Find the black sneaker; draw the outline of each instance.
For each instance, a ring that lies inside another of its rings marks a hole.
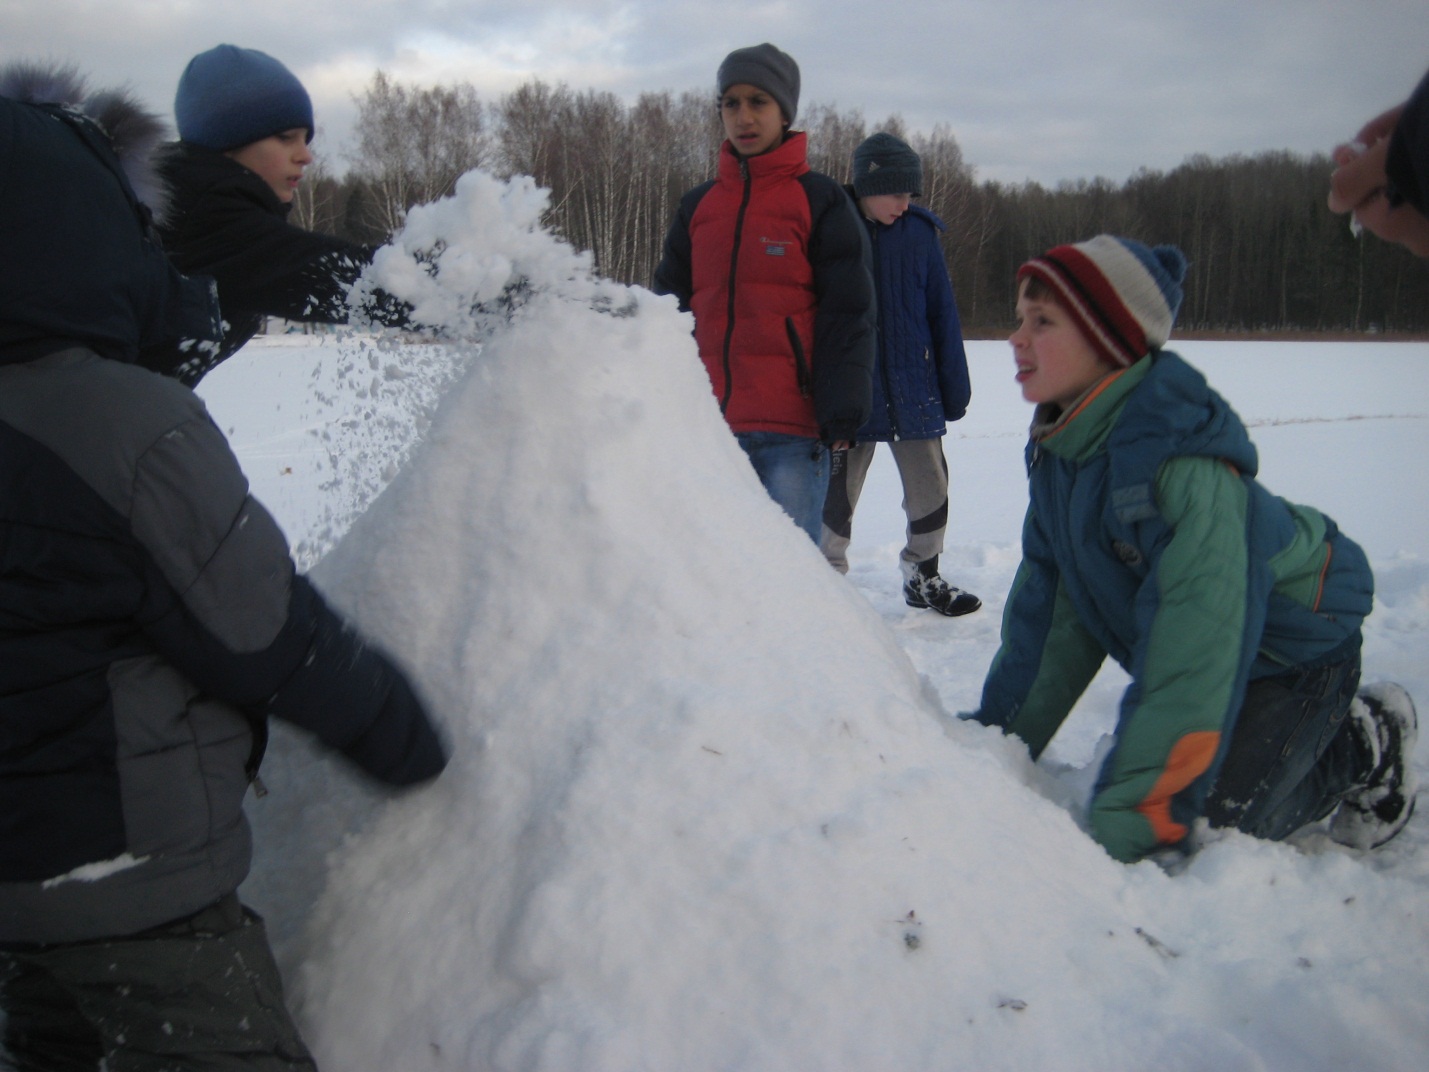
[[[1417,789],[1417,775],[1413,768],[1413,755],[1417,737],[1417,715],[1412,700],[1403,688],[1388,682],[1366,687],[1352,703],[1347,718],[1351,719],[1351,731],[1374,766],[1366,783],[1346,794],[1331,820],[1329,832],[1333,841],[1359,849],[1377,848],[1395,837],[1407,824],[1414,811]]]
[[[905,580],[903,594],[906,603],[911,607],[932,609],[946,616],[959,616],[978,610],[982,604],[978,597],[947,584],[937,573],[936,558],[919,565]]]

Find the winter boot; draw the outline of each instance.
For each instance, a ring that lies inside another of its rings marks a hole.
[[[1331,820],[1329,832],[1333,841],[1359,849],[1375,848],[1388,842],[1404,828],[1414,811],[1418,779],[1413,767],[1413,755],[1417,737],[1417,717],[1413,702],[1405,690],[1396,684],[1382,683],[1365,688],[1350,705],[1350,730],[1366,756],[1372,761],[1371,773],[1365,783],[1346,794]]]
[[[947,584],[938,573],[938,558],[934,557],[914,565],[905,563],[903,593],[906,603],[911,607],[932,609],[946,616],[958,616],[973,612],[980,608],[982,602],[977,597]]]

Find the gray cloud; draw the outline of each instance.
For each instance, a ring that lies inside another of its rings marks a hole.
[[[630,101],[645,90],[710,91],[718,62],[729,49],[769,39],[797,57],[803,72],[803,101],[860,110],[872,125],[897,112],[914,131],[948,123],[981,178],[1049,183],[1104,176],[1120,182],[1143,167],[1166,171],[1196,152],[1216,156],[1276,149],[1323,151],[1352,134],[1366,117],[1403,98],[1429,65],[1422,0],[1093,0],[1077,5],[1030,0],[907,0],[894,4],[784,0],[714,4],[684,0],[597,0],[539,4],[311,0],[300,7],[264,0],[226,6],[165,2],[118,6],[85,0],[0,0],[0,30],[10,58],[69,60],[100,84],[126,84],[167,114],[177,79],[189,56],[222,40],[265,50],[286,62],[314,93],[323,150],[340,156],[349,141],[352,101],[379,68],[408,83],[469,82],[492,101],[530,77],[611,91]]]

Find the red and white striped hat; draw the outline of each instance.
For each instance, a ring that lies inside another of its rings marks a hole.
[[[1167,245],[1150,248],[1139,242],[1110,235],[1100,235],[1078,244],[1058,246],[1019,267],[1017,279],[1032,277],[1042,281],[1075,318],[1090,341],[1117,367],[1126,367],[1167,342],[1180,303],[1187,262],[1179,248]]]

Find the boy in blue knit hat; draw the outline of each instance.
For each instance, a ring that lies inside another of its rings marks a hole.
[[[187,142],[222,152],[240,153],[256,143],[276,135],[291,132],[306,145],[312,139],[314,123],[310,97],[301,83],[282,63],[261,51],[224,44],[193,57],[181,77],[175,101],[175,115],[181,139]],[[285,200],[291,200],[291,192],[275,191]],[[312,157],[302,156],[304,167]]]
[[[1040,755],[1108,654],[1129,673],[1112,749],[1103,762],[1089,808],[1090,833],[1118,861],[1154,856],[1171,863],[1193,849],[1192,831],[1200,820],[1275,840],[1332,814],[1329,836],[1354,848],[1372,848],[1396,836],[1412,815],[1417,787],[1412,762],[1417,726],[1413,703],[1398,685],[1380,684],[1359,692],[1361,623],[1371,609],[1373,580],[1364,552],[1319,511],[1275,497],[1256,481],[1257,454],[1240,419],[1195,369],[1164,347],[1180,303],[1186,264],[1181,252],[1106,235],[1053,249],[1019,269],[1018,328],[1010,338],[1022,396],[1036,406],[1027,453],[1030,500],[1022,534],[1023,558],[1006,603],[1000,647],[989,672],[975,719],[1017,735]]]
[[[309,147],[315,129],[311,99],[299,80],[279,61],[261,51],[222,44],[193,57],[180,78],[174,106],[180,140],[166,151],[159,164],[173,191],[173,208],[159,228],[169,257],[184,273],[214,278],[227,327],[219,350],[195,356],[182,368],[158,368],[192,387],[210,368],[233,354],[257,332],[269,316],[309,322],[346,323],[349,317],[347,290],[371,261],[376,249],[299,228],[286,221],[297,189],[313,157]],[[395,302],[369,310],[374,319],[391,326],[403,326],[406,312]]]

